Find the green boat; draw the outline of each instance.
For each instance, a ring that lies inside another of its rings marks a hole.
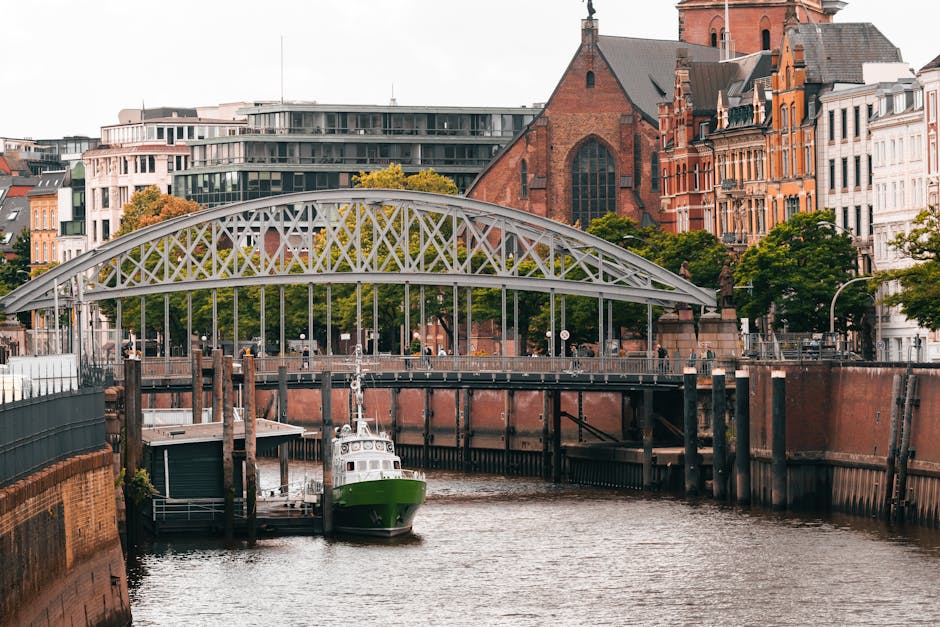
[[[348,423],[340,429],[332,443],[333,509],[333,528],[339,532],[387,537],[411,533],[413,520],[419,507],[425,501],[426,483],[422,472],[402,469],[400,457],[395,454],[394,444],[385,432],[372,433],[362,413],[361,354],[357,346],[356,374],[351,383],[351,389],[356,399],[355,430]]]

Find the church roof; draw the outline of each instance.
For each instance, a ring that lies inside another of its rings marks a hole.
[[[658,103],[673,100],[677,49],[686,48],[688,59],[699,61],[718,61],[720,52],[717,48],[686,43],[677,41],[608,36],[599,36],[598,47],[631,101],[652,121],[658,120]]]
[[[835,83],[864,83],[862,64],[868,62],[903,62],[900,50],[871,23],[829,23],[811,24],[801,23],[790,35],[791,46],[803,44],[807,73],[806,83],[830,84]]]

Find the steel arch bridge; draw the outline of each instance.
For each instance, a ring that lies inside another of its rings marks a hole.
[[[574,295],[671,307],[679,303],[715,307],[714,290],[701,288],[625,249],[567,225],[518,210],[461,197],[387,189],[342,189],[291,194],[220,206],[168,220],[105,243],[34,278],[0,299],[0,308],[6,313],[82,306],[98,302],[174,292],[269,285],[312,284],[399,284],[486,288]]]

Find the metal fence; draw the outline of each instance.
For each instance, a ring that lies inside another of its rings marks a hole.
[[[62,459],[103,448],[105,440],[104,395],[100,389],[87,388],[19,400],[0,406],[0,488],[8,485]]]

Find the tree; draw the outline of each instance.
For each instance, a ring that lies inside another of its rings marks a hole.
[[[12,242],[12,255],[0,264],[0,295],[4,295],[15,289],[30,279],[32,275],[30,264],[31,242],[31,232],[25,226]],[[22,324],[29,325],[30,321],[29,312],[20,312],[16,317]]]
[[[193,201],[161,193],[157,186],[153,185],[135,192],[128,203],[123,207],[123,215],[120,228],[116,233],[117,237],[122,236],[148,226],[182,215],[193,213],[201,210],[206,207]]]
[[[935,204],[920,212],[916,217],[910,232],[897,235],[890,243],[897,251],[919,263],[907,268],[887,271],[877,273],[876,280],[879,285],[894,281],[898,282],[899,290],[889,294],[883,298],[883,303],[889,306],[900,306],[903,314],[925,328],[936,330],[940,327],[940,210]]]
[[[448,177],[438,174],[431,168],[406,176],[400,164],[392,163],[386,168],[367,173],[361,172],[352,178],[356,188],[372,188],[395,189],[429,192],[451,195],[456,195],[458,191],[456,184]]]
[[[834,216],[830,210],[796,214],[787,221],[776,226],[756,245],[746,249],[735,271],[735,281],[738,286],[749,286],[748,294],[738,294],[741,304],[738,311],[753,320],[773,313],[773,328],[796,332],[827,331],[829,326],[829,309],[832,298],[841,284],[855,276],[857,252],[849,235],[840,234],[820,223],[833,221]],[[838,298],[837,316],[843,329],[860,328],[863,317],[868,308],[869,298],[860,281],[858,287],[850,286]]]

